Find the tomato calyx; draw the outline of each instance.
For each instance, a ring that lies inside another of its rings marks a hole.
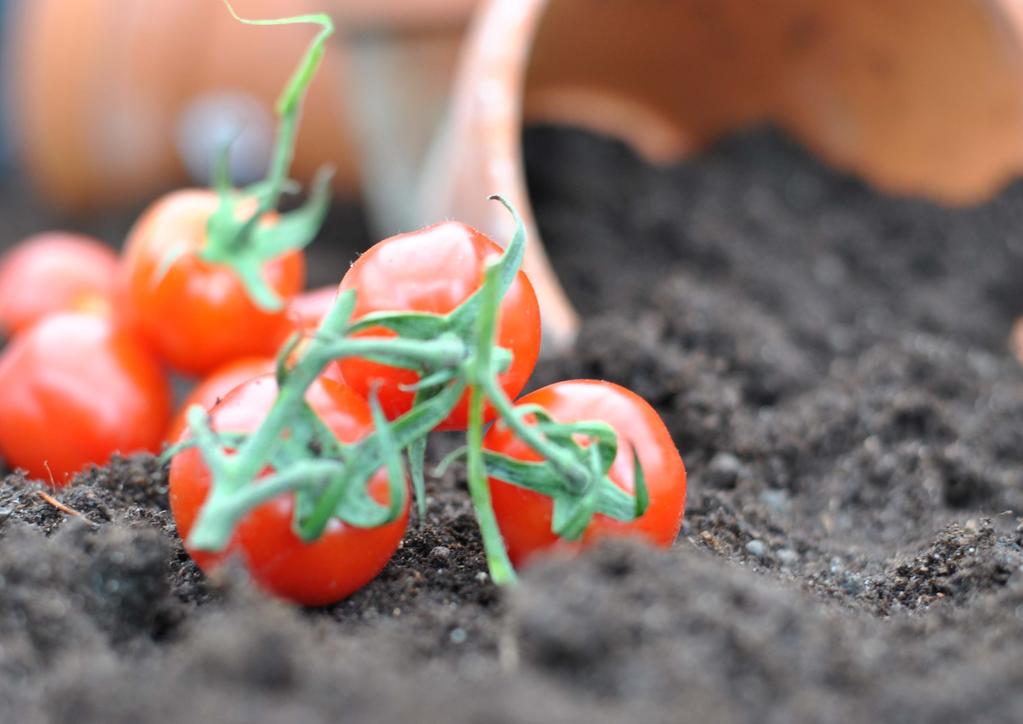
[[[305,203],[296,210],[276,216],[272,223],[260,223],[276,209],[282,195],[294,185],[287,177],[292,162],[302,101],[323,56],[326,41],[334,32],[333,22],[327,14],[305,15],[279,19],[253,20],[240,17],[228,1],[223,1],[236,20],[245,24],[262,26],[306,23],[320,25],[320,31],[313,40],[278,100],[275,108],[279,121],[271,163],[265,179],[242,190],[235,189],[230,179],[228,159],[229,143],[221,150],[214,173],[214,187],[219,197],[219,206],[208,220],[206,244],[197,255],[205,262],[230,267],[240,279],[253,302],[264,311],[279,311],[285,303],[266,281],[263,270],[267,263],[289,252],[303,249],[313,240],[322,225],[330,204],[332,168],[322,168],[316,175]]]
[[[275,205],[266,202],[271,193],[262,188],[253,187],[240,191],[218,180],[216,186],[220,202],[207,223],[206,243],[198,253],[199,258],[208,263],[230,267],[242,283],[251,299],[260,309],[270,312],[281,310],[286,304],[266,280],[264,269],[268,263],[290,252],[303,249],[313,240],[321,227],[328,211],[331,196],[330,183],[333,171],[321,170],[316,176],[306,202],[298,209],[278,216],[272,224],[257,224]],[[255,212],[246,213],[254,198],[259,204]]]
[[[552,453],[547,442],[554,441],[557,448],[569,455],[559,457],[558,462],[550,456],[542,462],[527,462],[492,451],[484,451],[485,466],[489,476],[523,488],[539,492],[553,500],[552,532],[566,540],[579,540],[597,513],[622,522],[632,522],[644,514],[650,502],[641,462],[633,450],[634,493],[630,495],[612,481],[609,474],[618,450],[617,436],[611,426],[601,422],[565,424],[555,422],[542,407],[524,406],[515,409],[518,419],[512,427],[523,440],[525,430],[534,429],[526,420],[527,415],[541,421],[534,427],[546,440],[531,448],[542,455]],[[593,441],[585,446],[576,441],[580,436]]]
[[[357,289],[343,291],[295,360],[297,338],[281,350],[277,367],[278,395],[263,421],[249,435],[221,434],[211,429],[207,412],[196,406],[187,413],[193,446],[198,448],[211,474],[212,488],[187,542],[195,550],[220,551],[227,545],[234,527],[251,508],[287,492],[296,496],[292,529],[303,542],[316,540],[334,517],[359,527],[376,527],[392,521],[402,512],[407,493],[401,452],[406,452],[421,517],[425,509],[423,458],[428,433],[448,417],[467,389],[469,394],[466,455],[469,493],[476,512],[492,580],[501,585],[516,580],[492,506],[488,476],[549,496],[553,503],[552,533],[570,541],[581,537],[596,514],[628,522],[643,515],[649,502],[640,459],[633,452],[633,493],[624,491],[608,477],[620,443],[614,428],[602,421],[559,423],[540,406],[515,407],[498,380],[511,361],[511,353],[495,343],[499,308],[522,264],[526,242],[523,223],[513,207],[498,196],[515,220],[516,232],[501,256],[486,262],[483,283],[465,302],[447,314],[388,312],[370,314],[352,323]],[[408,412],[388,422],[373,389],[369,395],[374,431],[353,445],[339,442],[305,401],[305,393],[333,360],[357,357],[417,372],[415,403]],[[497,413],[498,423],[506,425],[541,458],[536,462],[524,462],[483,448],[484,410],[489,403]],[[368,496],[368,481],[384,466],[389,473],[390,505],[385,507]],[[358,333],[383,326],[396,336],[365,336]]]

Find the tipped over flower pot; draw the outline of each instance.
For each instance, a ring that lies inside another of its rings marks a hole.
[[[482,7],[462,52],[451,112],[421,174],[419,220],[456,217],[499,239],[508,237],[507,218],[485,198],[496,191],[507,195],[533,226],[526,267],[538,290],[551,343],[561,344],[573,338],[577,319],[547,262],[532,218],[521,150],[523,124],[534,121],[572,124],[620,137],[653,162],[672,163],[729,130],[769,121],[782,126],[831,164],[860,175],[887,192],[925,196],[949,204],[976,203],[990,196],[1023,166],[1023,8],[1015,2],[984,0],[828,0],[774,0],[762,3],[728,0],[491,0]]]

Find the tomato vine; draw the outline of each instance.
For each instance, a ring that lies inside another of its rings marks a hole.
[[[199,256],[205,261],[230,267],[243,283],[251,299],[263,310],[274,311],[283,308],[284,302],[264,279],[263,267],[267,262],[289,252],[302,249],[311,242],[320,228],[329,206],[332,169],[324,167],[316,174],[307,200],[301,208],[281,215],[271,224],[259,224],[260,220],[277,207],[281,196],[289,185],[288,174],[292,161],[303,99],[323,57],[326,42],[335,32],[333,21],[327,14],[311,14],[279,19],[247,19],[239,16],[228,0],[223,1],[234,18],[243,24],[257,26],[273,26],[297,24],[312,24],[321,26],[276,103],[275,110],[279,120],[271,163],[265,179],[239,191],[231,183],[228,160],[229,145],[221,150],[214,176],[219,205],[207,222],[208,239]],[[164,263],[173,262],[172,255]]]
[[[562,424],[539,407],[516,408],[496,379],[511,361],[511,352],[494,344],[499,304],[521,266],[526,239],[522,220],[502,197],[493,197],[505,205],[515,218],[516,232],[500,258],[489,264],[479,290],[447,315],[412,312],[384,312],[351,321],[357,290],[342,293],[292,367],[293,344],[282,349],[277,370],[279,395],[263,421],[250,435],[221,434],[210,428],[207,411],[196,406],[187,413],[193,446],[198,448],[212,476],[212,489],[186,542],[196,550],[217,551],[226,547],[235,525],[247,512],[270,499],[288,493],[296,495],[293,529],[303,541],[315,541],[334,517],[352,525],[369,528],[390,523],[397,517],[407,495],[401,452],[423,441],[448,415],[467,388],[470,396],[467,444],[468,483],[493,580],[503,584],[515,579],[491,505],[487,477],[494,477],[552,499],[554,508],[552,532],[565,540],[579,539],[595,514],[630,522],[644,514],[648,501],[641,463],[635,458],[634,494],[627,493],[607,476],[617,453],[617,435],[610,425],[598,421]],[[388,422],[373,392],[370,397],[375,429],[372,435],[350,445],[341,444],[319,420],[304,399],[307,391],[332,360],[359,357],[418,372],[417,398],[410,411]],[[486,402],[543,460],[527,463],[483,448],[483,409]],[[369,498],[366,484],[381,466],[389,471],[390,503],[385,506]],[[384,327],[398,334],[391,337],[360,337],[355,334],[370,327]]]

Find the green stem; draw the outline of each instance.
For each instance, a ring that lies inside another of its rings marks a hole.
[[[586,466],[579,461],[571,452],[550,442],[544,435],[533,426],[526,423],[520,416],[513,403],[495,379],[484,379],[483,386],[487,397],[504,423],[529,447],[553,465],[567,480],[580,489],[589,481],[590,474]]]
[[[419,525],[425,525],[426,515],[425,470],[425,459],[428,440],[424,437],[414,440],[407,450],[409,461],[409,471],[412,481],[416,502],[417,518]]]
[[[199,550],[222,550],[226,545],[238,521],[252,509],[282,494],[313,487],[325,477],[339,473],[344,465],[336,460],[319,459],[300,462],[283,472],[260,479],[259,484],[249,484],[236,491],[229,491],[221,487],[216,488],[203,506],[189,535],[189,545]]]
[[[223,453],[224,441],[209,428],[205,411],[195,407],[188,417],[197,444],[214,478],[213,490],[198,523],[195,538],[201,546],[224,545],[231,529],[244,512],[275,495],[305,487],[327,474],[333,476],[317,499],[311,515],[299,526],[304,539],[316,538],[323,530],[352,485],[366,482],[379,465],[381,441],[394,433],[403,447],[422,437],[448,415],[461,394],[465,383],[456,382],[395,422],[393,429],[381,430],[355,446],[342,460],[298,461],[292,467],[254,483],[287,438],[287,428],[302,416],[306,392],[332,360],[353,356],[381,359],[389,363],[423,368],[442,367],[457,369],[467,355],[467,344],[451,335],[432,340],[414,340],[386,337],[352,338],[344,336],[350,328],[350,317],[355,304],[355,292],[344,293],[325,317],[308,348],[292,369],[287,370],[283,359],[279,360],[277,397],[260,426],[239,444],[233,455]],[[282,357],[293,351],[293,344],[282,351]]]
[[[216,182],[219,204],[206,223],[206,241],[199,255],[206,262],[232,268],[254,304],[265,311],[280,311],[285,303],[267,281],[263,272],[265,264],[287,252],[304,248],[318,233],[328,209],[330,199],[329,174],[318,173],[305,204],[300,209],[279,215],[274,224],[261,224],[267,213],[276,208],[288,182],[288,174],[293,160],[302,102],[324,54],[326,40],[335,32],[332,20],[325,14],[305,15],[279,19],[253,20],[239,16],[228,0],[222,0],[235,20],[247,25],[270,26],[309,23],[319,25],[321,30],[312,41],[277,102],[278,124],[271,162],[265,179],[239,192],[232,188],[227,169],[227,152],[225,148],[217,167]],[[257,207],[251,212],[247,207],[254,199]]]
[[[408,447],[412,441],[425,436],[450,414],[451,410],[461,397],[464,385],[456,382],[447,390],[418,408],[414,408],[391,423],[391,432],[394,436],[394,443],[397,449]],[[345,495],[345,481],[339,479],[332,482],[318,499],[314,509],[305,520],[300,523],[299,532],[303,540],[314,540],[322,533],[331,518],[337,514],[337,509]],[[347,464],[363,470],[374,470],[378,468],[379,447],[372,438],[376,435],[360,440],[356,453],[351,456]]]
[[[500,298],[499,265],[493,264],[487,267],[481,289],[476,331],[475,357],[465,370],[470,385],[469,414],[467,433],[467,471],[469,492],[473,503],[482,538],[492,580],[499,585],[514,582],[515,577],[493,509],[483,453],[484,398],[480,385],[495,378],[493,355]]]
[[[426,367],[431,369],[452,368],[462,363],[467,355],[467,345],[455,337],[447,337],[429,341],[425,341],[391,337],[364,337],[362,338],[346,338],[336,341],[324,339],[324,346],[320,354],[332,360],[351,357],[358,357],[382,362],[391,366],[408,367]]]
[[[467,463],[469,492],[475,511],[482,538],[491,578],[498,585],[513,583],[517,578],[507,554],[504,542],[493,509],[483,456],[483,420],[484,400],[477,385],[470,386],[469,415],[467,434],[468,458]]]
[[[257,477],[263,467],[266,456],[304,402],[305,392],[332,360],[353,356],[364,357],[376,355],[386,356],[389,352],[422,363],[451,365],[461,361],[465,354],[465,345],[455,340],[438,340],[426,342],[393,338],[371,338],[349,339],[337,342],[314,339],[307,352],[289,374],[287,383],[279,389],[277,398],[262,424],[243,444],[237,454],[224,463],[230,469],[225,485],[228,490],[236,490]]]
[[[532,449],[550,462],[571,482],[581,488],[586,485],[589,475],[588,470],[568,451],[549,442],[542,433],[524,422],[497,380],[493,363],[493,342],[496,331],[496,323],[500,300],[497,294],[497,266],[492,266],[487,269],[480,305],[480,335],[477,351],[477,374],[476,381],[482,388],[488,399],[504,422]]]
[[[262,423],[256,430],[243,444],[231,460],[231,474],[224,483],[226,491],[235,491],[257,478],[264,467],[267,459],[289,423],[296,418],[299,410],[305,403],[305,393],[322,371],[326,364],[317,359],[305,357],[292,371],[286,384],[278,389],[277,398]]]
[[[275,142],[274,152],[266,182],[266,194],[257,213],[252,218],[257,219],[270,210],[276,208],[293,159],[300,107],[305,94],[315,74],[324,53],[326,41],[335,31],[332,19],[327,14],[310,14],[280,19],[249,19],[239,16],[228,0],[223,0],[229,11],[236,20],[246,25],[267,26],[298,24],[315,24],[321,26],[320,31],[309,46],[301,62],[294,72],[276,104],[276,111],[280,121]]]

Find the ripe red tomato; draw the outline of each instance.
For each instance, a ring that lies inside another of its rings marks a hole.
[[[187,424],[187,410],[193,405],[198,404],[209,410],[237,386],[255,377],[275,372],[276,360],[271,357],[243,357],[222,365],[205,377],[193,388],[176,413],[165,437],[169,443],[179,439]],[[307,334],[316,329],[336,298],[337,292],[336,287],[327,287],[299,294],[291,299],[287,308],[288,319],[293,329]],[[323,377],[342,382],[340,373],[336,365],[330,365],[323,372]],[[291,362],[298,358],[309,341],[309,336],[304,336],[290,356]]]
[[[384,311],[413,311],[445,314],[455,309],[479,288],[484,276],[486,259],[502,254],[501,248],[480,232],[461,223],[448,221],[417,231],[388,238],[375,245],[356,260],[342,280],[339,290],[357,289],[357,298],[353,318],[358,319],[370,313]],[[539,307],[532,286],[524,273],[519,272],[500,306],[496,344],[512,351],[514,356],[510,367],[498,379],[509,397],[517,395],[528,381],[536,362],[541,340]],[[411,408],[413,394],[399,388],[416,382],[419,375],[409,370],[396,368],[357,358],[339,360],[342,376],[359,394],[368,395],[375,383],[382,408],[391,420]],[[465,428],[467,421],[467,394],[438,429],[445,430]],[[390,336],[391,331],[378,328],[365,331],[365,336]]]
[[[193,375],[202,375],[233,359],[244,356],[272,356],[291,329],[285,309],[269,313],[257,307],[232,269],[203,262],[196,254],[207,241],[207,222],[219,204],[217,194],[207,190],[182,190],[161,198],[144,213],[128,236],[119,275],[119,298],[132,328],[155,349],[158,355],[178,370]],[[304,281],[304,254],[295,250],[264,265],[265,280],[285,300],[300,291]],[[261,224],[273,224],[275,216],[268,214]],[[169,254],[176,259],[164,270]]]
[[[67,484],[68,477],[90,463],[103,464],[116,452],[157,451],[167,422],[171,403],[169,385],[157,361],[135,339],[106,316],[82,313],[60,313],[49,316],[16,336],[0,356],[0,450],[10,465],[23,468],[34,478],[53,481],[57,486]]]
[[[113,294],[118,262],[115,252],[96,240],[86,236],[64,232],[48,232],[29,237],[6,252],[0,262],[0,328],[10,334],[20,331],[47,315],[55,312],[81,309],[94,304],[96,299],[109,299]]]
[[[630,390],[608,382],[589,380],[574,380],[555,383],[522,397],[516,405],[543,405],[556,421],[566,423],[599,419],[611,425],[619,436],[619,450],[609,474],[612,481],[627,492],[634,492],[633,449],[641,462],[649,495],[649,507],[642,517],[628,524],[597,514],[579,541],[571,542],[561,540],[551,532],[552,504],[548,497],[495,479],[489,480],[494,509],[511,561],[518,566],[536,553],[555,547],[577,549],[609,536],[639,535],[657,546],[668,547],[675,541],[681,526],[685,500],[686,472],[681,457],[661,419],[649,404]],[[514,435],[502,421],[497,421],[484,439],[484,448],[526,461],[540,460],[540,456]]]
[[[332,519],[322,537],[313,543],[304,543],[291,530],[294,496],[287,495],[261,505],[241,520],[226,550],[215,554],[185,548],[203,570],[210,571],[229,555],[238,554],[255,582],[267,591],[304,605],[319,606],[336,602],[367,584],[383,569],[398,547],[408,521],[408,503],[399,519],[378,528],[363,529]],[[306,393],[310,405],[342,442],[353,443],[373,430],[369,404],[346,385],[323,377]],[[171,464],[169,486],[171,509],[182,539],[186,541],[210,487],[210,476],[198,450],[190,449],[176,455]],[[257,427],[273,403],[277,390],[273,376],[262,376],[240,385],[212,410],[211,421],[215,430],[247,432]],[[386,473],[383,469],[370,481],[370,494],[381,504],[390,500]]]
[[[243,383],[260,376],[275,372],[275,359],[267,357],[247,357],[232,361],[220,367],[203,379],[194,387],[178,409],[165,436],[166,441],[172,443],[178,440],[187,427],[187,412],[190,407],[197,404],[209,411],[235,388]]]

